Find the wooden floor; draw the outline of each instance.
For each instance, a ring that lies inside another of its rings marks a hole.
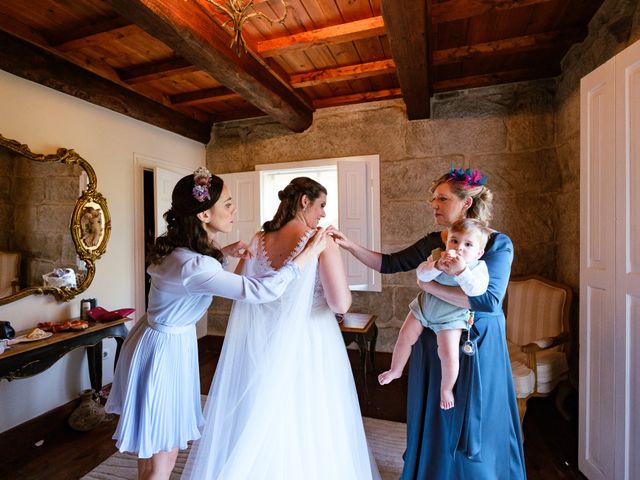
[[[90,432],[82,433],[71,430],[66,424],[66,419],[76,405],[72,402],[0,435],[0,479],[33,480],[70,480],[80,478],[116,451],[111,437],[116,425],[115,417]],[[586,479],[577,469],[577,394],[572,393],[566,403],[574,418],[569,423],[555,410],[553,398],[530,400],[524,424],[527,471],[529,480]],[[364,398],[364,385],[356,352],[349,351],[362,409],[363,415],[397,421],[405,421],[406,377],[384,387],[378,385],[373,374],[368,375],[368,402]],[[201,387],[203,394],[208,392],[222,342],[216,337],[205,337],[199,341]],[[379,372],[390,364],[390,354],[377,354],[376,362]],[[38,441],[44,441],[40,446],[35,446]]]

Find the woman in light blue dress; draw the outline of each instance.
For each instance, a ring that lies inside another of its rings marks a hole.
[[[187,448],[187,442],[199,438],[203,420],[200,401],[199,374],[195,324],[206,312],[214,295],[251,303],[269,302],[281,296],[291,281],[300,276],[300,269],[311,260],[316,258],[326,245],[326,234],[321,230],[301,253],[278,270],[251,277],[245,277],[224,271],[221,263],[226,254],[244,258],[253,255],[242,241],[220,249],[215,246],[214,235],[218,232],[230,232],[237,211],[227,188],[221,179],[201,167],[192,175],[183,177],[174,188],[171,209],[164,215],[169,227],[167,233],[157,239],[151,253],[149,305],[145,316],[138,321],[127,337],[115,373],[111,393],[105,407],[106,411],[121,415],[114,437],[119,451],[138,453],[138,479],[168,479],[176,461],[178,450]]]

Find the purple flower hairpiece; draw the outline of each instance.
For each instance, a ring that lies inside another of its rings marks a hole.
[[[472,187],[485,185],[487,181],[487,177],[480,172],[476,169],[472,170],[468,168],[466,170],[461,168],[457,169],[454,167],[452,167],[448,177],[455,182],[465,183],[467,186]]]
[[[203,167],[199,167],[194,173],[194,181],[195,185],[192,191],[192,195],[197,201],[202,203],[206,200],[210,200],[210,195],[209,191],[211,180],[212,175],[207,168]]]

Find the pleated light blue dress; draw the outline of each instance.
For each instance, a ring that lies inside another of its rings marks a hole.
[[[473,338],[476,342],[476,354],[472,356],[461,355],[459,376],[455,388],[455,407],[449,410],[441,410],[440,405],[441,366],[437,353],[437,336],[429,329],[425,329],[413,347],[410,359],[407,412],[407,446],[401,480],[520,480],[526,478],[520,424],[506,343],[505,324],[502,303],[509,279],[513,253],[512,243],[508,236],[494,232],[490,237],[482,259],[487,263],[490,279],[488,290],[485,294],[469,299],[475,318]],[[433,248],[442,247],[439,233],[433,233],[402,252],[383,258],[382,273],[410,270],[418,257],[427,255]]]
[[[105,407],[106,412],[120,414],[120,419],[115,433],[116,447],[123,452],[136,452],[139,458],[148,458],[159,451],[169,451],[175,448],[186,449],[188,441],[199,438],[204,421],[200,401],[200,385],[195,324],[206,312],[214,295],[252,303],[260,303],[272,301],[282,295],[290,281],[299,276],[299,269],[291,263],[278,270],[255,278],[244,277],[225,271],[216,259],[180,247],[166,257],[161,264],[149,267],[151,286],[147,313],[135,325],[125,340],[114,376],[112,389]]]

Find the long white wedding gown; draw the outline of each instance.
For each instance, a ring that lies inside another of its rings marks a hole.
[[[358,480],[380,479],[379,473],[368,448],[352,374],[345,348],[334,314],[327,305],[314,261],[303,269],[300,278],[290,284],[284,295],[274,302],[258,305],[236,302],[232,309],[223,347],[205,409],[205,425],[202,438],[193,444],[182,478],[205,480]],[[255,275],[273,270],[264,248],[262,233],[254,238],[255,257],[245,263],[243,275]],[[309,234],[302,237],[291,258],[299,252],[309,238]]]

